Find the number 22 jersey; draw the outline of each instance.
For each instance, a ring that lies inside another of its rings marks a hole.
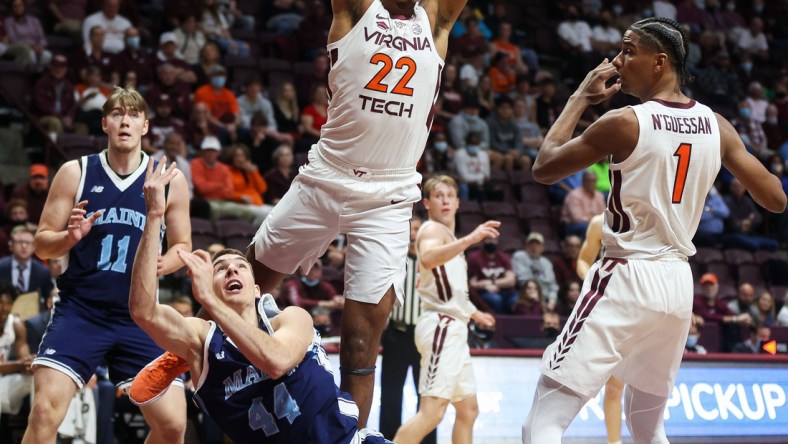
[[[432,122],[432,108],[437,96],[441,73],[444,63],[436,50],[428,17],[424,9],[418,4],[414,7],[414,15],[409,18],[393,18],[378,0],[373,0],[368,9],[347,35],[327,46],[331,67],[328,75],[329,105],[327,123],[323,125],[319,145],[320,149],[349,164],[380,170],[389,169],[414,169],[424,149]]]

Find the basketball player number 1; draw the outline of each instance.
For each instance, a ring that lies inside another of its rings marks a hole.
[[[676,204],[681,203],[685,186],[689,164],[690,162],[692,145],[687,143],[681,143],[674,154],[674,156],[678,157],[678,162],[675,180],[674,183],[672,197],[672,203]]]

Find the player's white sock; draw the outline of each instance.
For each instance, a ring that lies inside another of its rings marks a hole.
[[[626,422],[633,440],[637,444],[670,444],[665,433],[663,416],[667,400],[667,397],[661,397],[638,390],[626,384],[624,396],[625,402]]]
[[[531,410],[523,426],[522,435],[523,444],[560,444],[564,432],[580,410],[589,399],[578,394],[554,380],[543,375],[539,379]]]

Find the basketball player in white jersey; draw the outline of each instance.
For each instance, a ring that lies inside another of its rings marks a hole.
[[[475,382],[467,338],[467,324],[471,318],[485,329],[493,328],[496,320],[492,315],[478,311],[468,297],[467,265],[463,252],[472,245],[489,237],[498,237],[498,221],[487,221],[463,238],[457,239],[454,234],[456,213],[459,206],[458,189],[456,182],[450,176],[440,175],[429,179],[424,186],[424,204],[429,214],[429,220],[423,224],[417,235],[418,274],[417,291],[421,299],[422,313],[415,330],[415,342],[421,356],[421,370],[419,378],[420,407],[417,415],[401,426],[394,440],[398,444],[417,444],[440,424],[450,401],[457,411],[451,440],[455,444],[471,444],[473,427],[478,411]]]
[[[260,227],[247,253],[257,281],[264,293],[272,290],[284,277],[300,268],[306,272],[326,250],[339,233],[346,234],[348,242],[345,266],[345,305],[343,311],[340,357],[341,389],[352,395],[360,410],[359,427],[365,426],[372,400],[375,361],[382,331],[395,300],[401,303],[409,238],[409,225],[413,204],[419,200],[421,178],[415,168],[426,144],[450,31],[467,0],[332,0],[333,19],[327,46],[331,64],[328,79],[329,105],[327,123],[322,126],[320,139],[309,152],[308,164],[302,167],[289,190]],[[167,373],[173,377],[182,367],[169,363]],[[149,389],[146,398],[157,391]]]
[[[693,283],[687,258],[696,252],[691,240],[697,229],[705,198],[722,164],[746,186],[754,200],[770,211],[783,212],[787,201],[779,181],[746,149],[731,123],[681,92],[681,85],[689,79],[685,69],[689,41],[676,22],[665,18],[650,18],[634,23],[624,34],[621,51],[610,64],[606,59],[584,79],[548,133],[533,166],[533,176],[542,183],[553,183],[610,155],[611,189],[602,233],[604,256],[591,267],[583,285],[582,295],[558,339],[545,352],[533,404],[523,428],[523,443],[558,444],[565,430],[587,400],[595,395],[612,374],[624,381],[626,422],[635,443],[667,443],[662,414],[678,370],[692,315]],[[602,102],[620,90],[641,99],[642,104],[608,112],[576,138],[571,138],[579,118],[588,106]],[[615,76],[619,77],[611,87],[604,84]]]

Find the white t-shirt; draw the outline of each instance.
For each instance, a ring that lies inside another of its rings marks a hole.
[[[87,17],[83,23],[82,33],[86,51],[89,51],[90,44],[89,39],[90,30],[95,26],[99,26],[103,28],[105,32],[105,37],[103,46],[103,50],[109,53],[116,54],[122,52],[125,47],[125,31],[132,26],[131,22],[121,15],[117,15],[112,19],[108,19],[101,10]]]
[[[588,52],[592,50],[591,42],[592,32],[591,27],[584,21],[578,20],[574,22],[565,21],[560,23],[558,29],[558,35],[573,47],[580,47],[584,52]]]

